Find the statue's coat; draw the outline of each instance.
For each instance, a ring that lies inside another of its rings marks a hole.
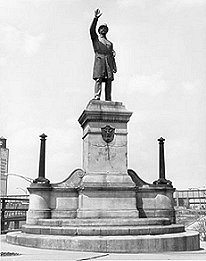
[[[95,54],[95,58],[93,70],[93,79],[95,80],[102,77],[103,81],[106,79],[114,80],[113,71],[114,70],[116,70],[116,65],[114,57],[113,45],[110,41],[110,45],[106,45],[104,44],[100,41],[96,32],[97,18],[94,18],[90,28],[90,33],[92,41]]]

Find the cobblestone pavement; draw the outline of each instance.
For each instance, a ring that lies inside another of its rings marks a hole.
[[[122,254],[104,253],[82,252],[76,252],[56,250],[52,250],[32,248],[15,245],[8,244],[5,239],[5,235],[1,235],[1,254],[2,252],[1,261],[18,261],[25,260],[23,261],[37,260],[41,261],[48,260],[52,261],[61,260],[85,261],[100,260],[160,260],[206,260],[206,242],[201,242],[201,250],[198,251],[172,252],[153,254]]]

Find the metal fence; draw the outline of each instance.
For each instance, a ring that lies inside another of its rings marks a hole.
[[[1,197],[1,233],[5,233],[11,230],[20,229],[21,225],[26,222],[26,213],[28,209],[29,203],[29,197],[25,195],[10,195],[12,196],[7,196]]]

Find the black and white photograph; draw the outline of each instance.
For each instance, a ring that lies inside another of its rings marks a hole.
[[[1,193],[1,260],[72,260],[76,261],[91,260],[206,260],[206,0],[0,0],[0,149]]]

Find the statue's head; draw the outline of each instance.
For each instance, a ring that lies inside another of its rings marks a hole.
[[[104,25],[100,25],[98,29],[98,33],[101,34],[107,34],[108,30],[109,30],[107,24],[102,24]]]

